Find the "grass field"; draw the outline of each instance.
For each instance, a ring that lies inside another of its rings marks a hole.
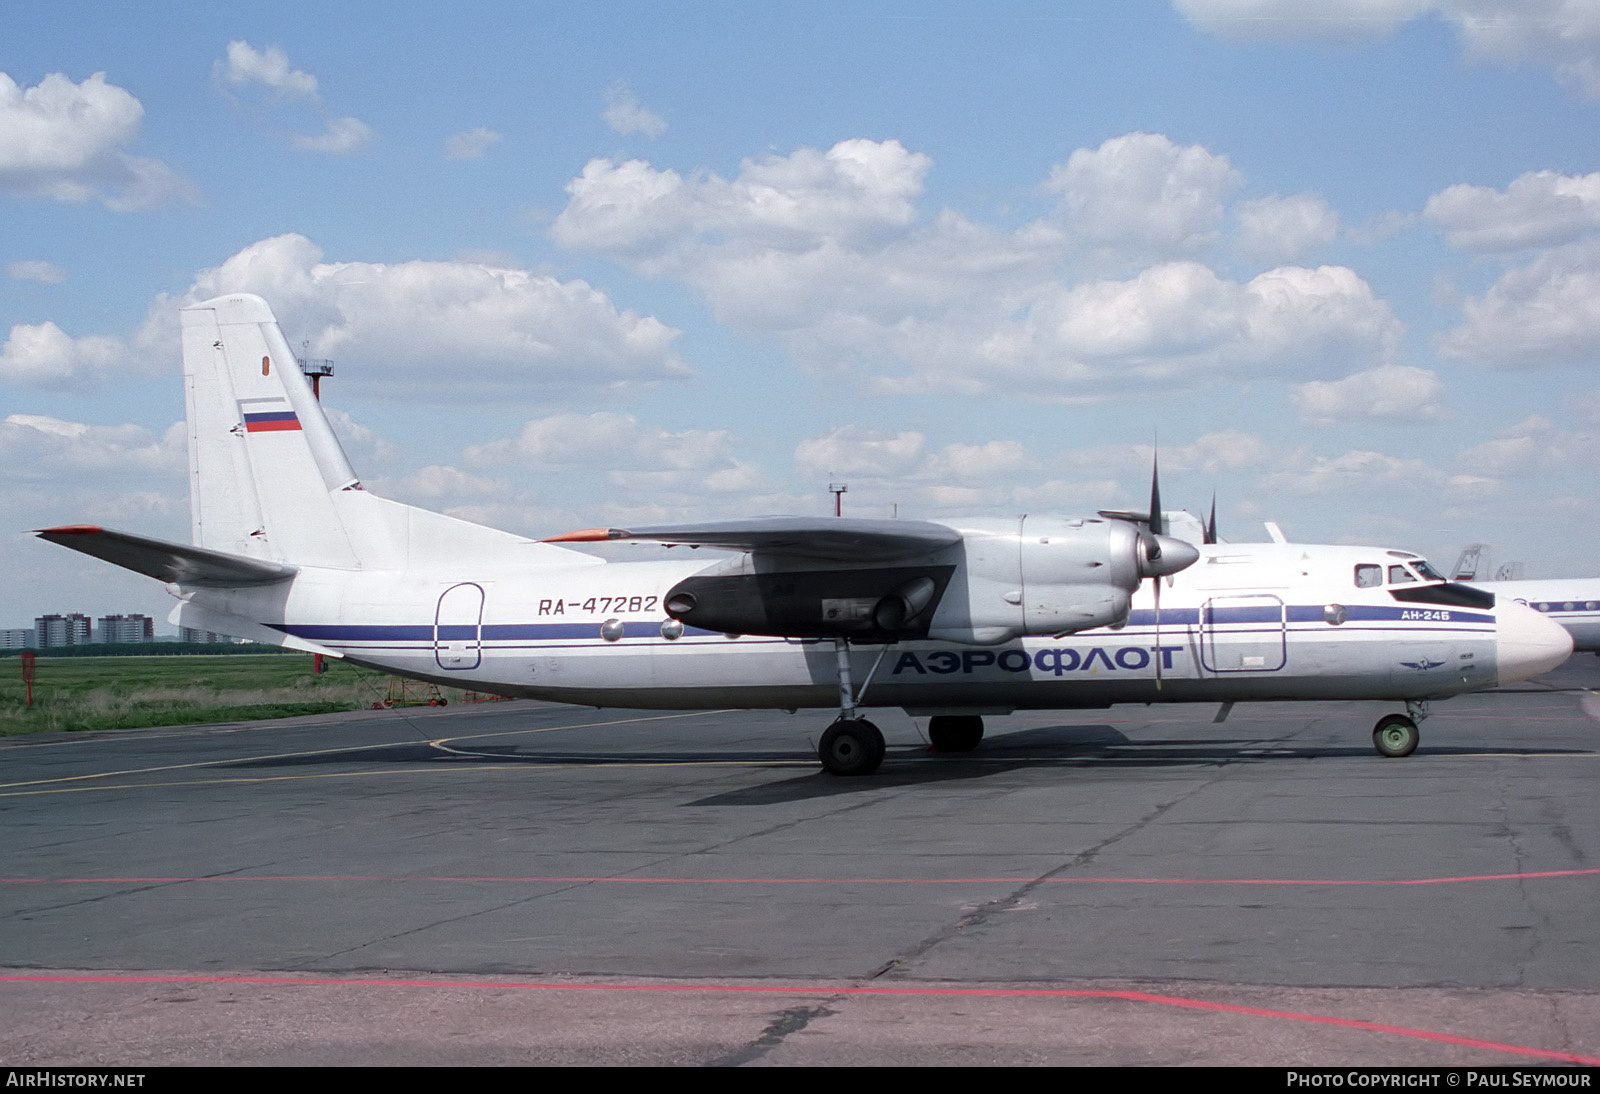
[[[388,676],[333,660],[323,675],[313,675],[310,654],[265,652],[258,654],[131,657],[37,657],[32,710],[27,708],[19,661],[14,657],[0,660],[0,735],[50,731],[121,729],[272,718],[369,708],[388,694]],[[445,699],[457,702],[461,692],[442,688]]]

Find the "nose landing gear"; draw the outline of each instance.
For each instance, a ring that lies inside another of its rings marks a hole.
[[[1397,758],[1409,755],[1416,749],[1420,738],[1418,723],[1429,716],[1428,704],[1421,700],[1406,701],[1408,715],[1394,714],[1386,715],[1378,721],[1373,730],[1373,743],[1379,754],[1388,758]]]

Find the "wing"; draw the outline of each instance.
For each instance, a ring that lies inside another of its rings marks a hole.
[[[609,528],[584,529],[549,538],[549,543],[644,540],[673,545],[702,546],[799,559],[872,563],[922,556],[961,542],[961,533],[947,526],[931,522],[843,518],[765,517],[689,524],[652,526],[629,529]]]
[[[71,525],[35,531],[40,538],[165,582],[214,587],[236,587],[272,584],[292,577],[299,571],[294,567],[203,548],[134,535],[91,525]]]

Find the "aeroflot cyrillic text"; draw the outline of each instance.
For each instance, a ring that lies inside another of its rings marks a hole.
[[[1150,668],[1158,653],[1163,671],[1173,668],[1173,656],[1183,650],[1181,645],[1155,647],[1129,646],[1114,648],[1094,647],[1084,650],[1069,648],[1048,648],[1032,653],[1016,647],[998,651],[981,649],[941,650],[929,653],[901,652],[891,673],[938,674],[971,673],[986,669],[996,669],[1010,673],[1020,673],[1030,669],[1059,676],[1069,672],[1136,671]]]

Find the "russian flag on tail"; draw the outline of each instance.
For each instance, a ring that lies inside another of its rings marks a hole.
[[[293,411],[252,413],[244,415],[244,422],[247,432],[298,431],[302,428],[297,416]]]
[[[297,415],[286,400],[281,398],[249,399],[239,401],[239,407],[246,433],[289,431],[301,431],[302,427]]]

